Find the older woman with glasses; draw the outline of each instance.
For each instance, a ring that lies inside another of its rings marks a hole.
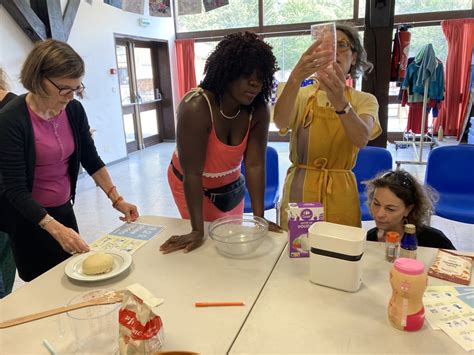
[[[136,220],[138,216],[137,207],[127,202],[120,196],[95,148],[84,108],[74,97],[82,97],[84,87],[82,80],[85,71],[83,59],[67,44],[53,39],[38,43],[28,56],[21,70],[21,82],[29,92],[14,99],[0,111],[0,208],[1,220],[8,223],[6,230],[10,233],[14,255],[20,277],[26,281],[30,281],[76,253],[88,252],[89,247],[79,234],[73,206],[80,163],[112,202],[112,206],[124,215],[121,219],[128,222]]]
[[[356,180],[351,170],[355,164],[359,148],[364,147],[368,141],[377,137],[382,132],[378,120],[378,103],[373,95],[358,91],[347,85],[347,78],[355,79],[373,67],[367,60],[367,56],[356,29],[350,26],[338,24],[336,28],[337,41],[335,61],[334,52],[324,47],[321,41],[315,41],[302,55],[292,72],[276,104],[274,114],[274,122],[283,134],[291,130],[290,153],[291,166],[288,170],[283,192],[281,214],[282,228],[287,228],[287,202],[321,202],[324,206],[325,221],[354,226],[361,226],[360,212]],[[301,81],[316,74],[315,84],[300,89]]]
[[[422,186],[414,177],[407,172],[402,170],[397,170],[383,173],[371,180],[366,182],[367,188],[366,192],[368,197],[367,202],[370,211],[376,223],[376,227],[368,231],[367,236],[367,240],[374,241],[385,241],[385,234],[389,231],[393,231],[397,232],[402,236],[404,232],[404,225],[408,223],[415,225],[418,245],[428,247],[450,249],[455,249],[450,240],[446,237],[442,231],[429,226],[431,216],[433,212],[433,208],[432,204],[436,197],[436,193],[427,187]]]

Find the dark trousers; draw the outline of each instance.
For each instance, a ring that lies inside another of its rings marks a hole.
[[[57,265],[71,256],[63,250],[60,244],[45,230],[19,216],[19,220],[16,225],[16,230],[11,236],[12,247],[19,275],[22,280],[26,281],[30,281]],[[78,232],[78,228],[77,223],[71,202],[67,201],[64,205],[56,207],[46,208],[49,214],[59,222],[68,227],[73,229]]]
[[[0,231],[0,299],[11,293],[15,279],[16,267],[14,258],[11,246],[10,237],[7,233]]]

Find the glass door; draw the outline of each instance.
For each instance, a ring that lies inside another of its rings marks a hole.
[[[128,40],[116,39],[116,52],[118,68],[118,77],[120,85],[120,90],[124,128],[128,153],[138,150],[143,149],[148,146],[161,142],[160,128],[162,120],[160,116],[160,107],[162,96],[158,85],[159,81],[157,76],[158,72],[154,70],[158,65],[152,42],[143,42]]]

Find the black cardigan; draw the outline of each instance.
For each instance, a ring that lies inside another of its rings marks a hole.
[[[0,109],[2,109],[7,103],[11,101],[18,96],[14,93],[8,92],[0,102]]]
[[[36,160],[34,134],[28,109],[25,99],[26,94],[17,97],[7,104],[0,112],[0,230],[13,233],[15,222],[20,214],[31,223],[36,224],[46,215],[47,210],[31,197],[33,185]],[[71,195],[74,199],[80,163],[90,176],[105,165],[98,154],[91,136],[87,116],[81,103],[74,99],[66,106],[66,112],[72,131],[75,145],[75,149],[69,160],[69,173],[71,181]]]

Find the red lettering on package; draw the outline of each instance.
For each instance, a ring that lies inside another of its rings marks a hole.
[[[136,317],[135,313],[129,310],[125,309],[121,309],[119,312],[119,323],[129,329],[131,333],[130,336],[132,339],[136,339],[143,340],[149,339],[156,335],[160,330],[163,325],[160,316],[155,316],[146,322],[146,324],[142,324]]]

